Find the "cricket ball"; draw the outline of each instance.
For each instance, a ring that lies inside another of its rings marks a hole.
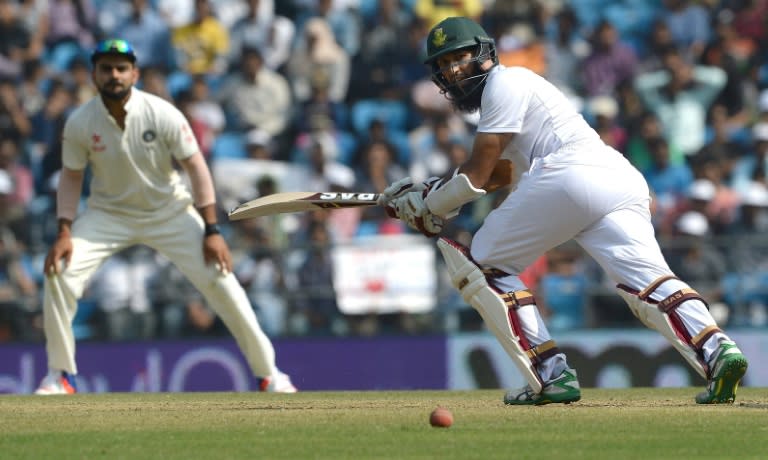
[[[453,416],[451,412],[447,409],[442,407],[438,407],[432,411],[429,418],[430,425],[434,427],[441,427],[446,428],[451,426],[453,422]]]

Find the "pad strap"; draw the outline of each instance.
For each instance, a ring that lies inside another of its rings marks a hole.
[[[547,359],[561,353],[554,340],[549,340],[541,344],[534,346],[529,343],[522,329],[517,312],[521,307],[529,305],[535,305],[536,300],[533,294],[528,290],[517,291],[499,294],[502,299],[505,303],[508,309],[508,315],[513,329],[519,338],[520,344],[528,357],[534,365],[538,365]]]
[[[690,300],[699,300],[708,308],[708,304],[697,291],[691,288],[685,288],[675,292],[660,301],[656,301],[650,297],[664,282],[678,278],[673,275],[667,275],[658,278],[647,287],[640,291],[631,288],[620,283],[617,287],[621,289],[634,294],[643,301],[649,304],[654,305],[661,311],[668,315],[678,337],[688,343],[697,353],[702,354],[704,344],[714,334],[723,331],[718,327],[713,325],[706,327],[694,337],[691,337],[675,310],[684,302]]]

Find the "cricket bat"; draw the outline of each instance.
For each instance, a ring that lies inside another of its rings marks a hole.
[[[378,193],[334,192],[281,192],[265,196],[243,203],[231,210],[228,214],[229,220],[237,220],[277,214],[309,211],[320,209],[332,209],[354,207],[373,206],[377,205]]]

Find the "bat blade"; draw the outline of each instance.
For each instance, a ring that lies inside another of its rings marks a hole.
[[[237,220],[277,214],[309,211],[319,209],[332,209],[354,207],[372,206],[376,205],[379,194],[375,193],[363,193],[351,192],[347,193],[337,192],[281,192],[262,197],[243,203],[231,210],[228,214],[229,220]]]

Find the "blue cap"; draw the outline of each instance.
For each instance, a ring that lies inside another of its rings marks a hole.
[[[90,57],[92,63],[95,63],[98,58],[105,55],[115,55],[127,57],[132,63],[136,63],[136,56],[133,47],[126,41],[122,39],[113,39],[101,40],[96,46]]]

